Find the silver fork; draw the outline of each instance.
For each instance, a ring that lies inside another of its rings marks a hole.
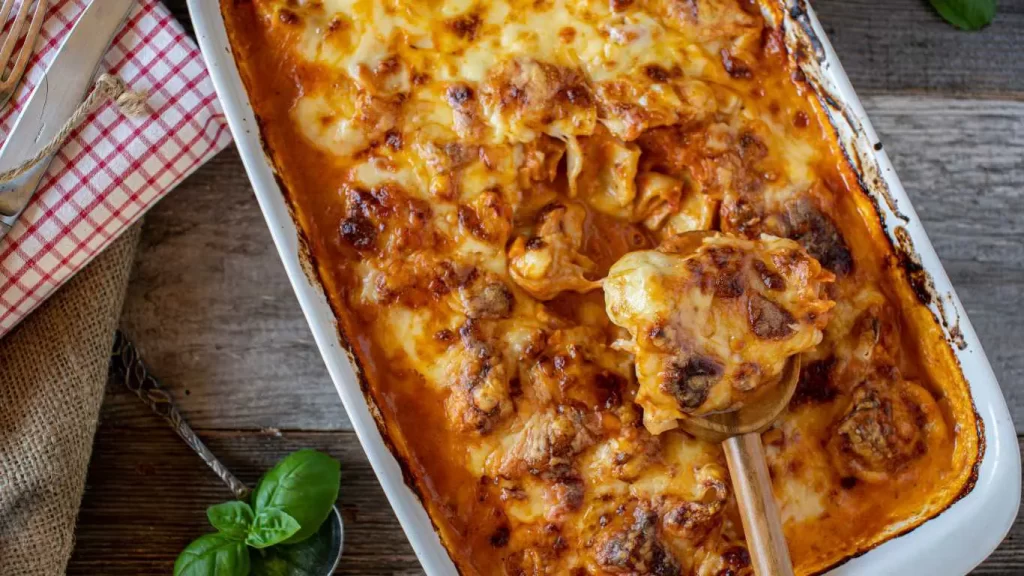
[[[5,105],[13,94],[24,73],[37,41],[49,0],[20,0],[21,4],[0,48],[0,109]],[[3,0],[3,4],[0,8],[0,26],[6,23],[15,6],[19,0]],[[23,42],[12,64],[11,63],[13,53],[27,21],[29,26],[23,38]],[[29,15],[33,4],[35,8],[29,21]]]

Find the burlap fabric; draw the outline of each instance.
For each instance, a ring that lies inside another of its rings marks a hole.
[[[75,522],[82,495],[99,410],[107,377],[109,357],[140,229],[137,223],[0,342],[0,575],[51,575],[63,573],[73,546]]]

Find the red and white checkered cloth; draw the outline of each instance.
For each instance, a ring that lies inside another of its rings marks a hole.
[[[147,91],[152,114],[141,119],[124,117],[113,105],[104,105],[83,123],[55,158],[34,197],[17,224],[0,243],[0,337],[6,333],[110,243],[179,182],[230,142],[230,136],[198,48],[159,0],[139,0],[105,58],[101,68],[121,77],[131,89]],[[35,53],[18,93],[0,117],[0,139],[6,137],[26,100],[89,1],[85,0],[52,0]]]

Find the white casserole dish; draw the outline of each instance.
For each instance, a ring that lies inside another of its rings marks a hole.
[[[936,518],[832,570],[830,574],[909,574],[964,575],[988,556],[1005,536],[1014,521],[1020,501],[1021,481],[1020,452],[1006,403],[981,345],[884,150],[875,150],[878,139],[848,79],[811,8],[802,0],[777,0],[784,3],[786,39],[792,53],[801,54],[800,65],[827,108],[846,151],[878,208],[893,245],[920,264],[931,280],[931,309],[939,320],[968,382],[983,429],[983,455],[974,489]],[[218,0],[188,0],[198,39],[254,190],[302,309],[358,437],[379,480],[425,571],[432,576],[457,573],[417,495],[406,485],[400,465],[389,450],[360,387],[351,355],[341,344],[335,317],[321,286],[306,273],[303,243],[262,143],[259,128],[234,61]]]

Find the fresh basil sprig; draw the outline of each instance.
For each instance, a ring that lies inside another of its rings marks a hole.
[[[944,19],[958,28],[966,30],[977,30],[989,24],[995,16],[997,0],[930,0],[931,4]]]
[[[174,571],[175,576],[248,576],[251,568],[250,549],[258,550],[255,559],[258,573],[289,573],[280,571],[289,562],[275,563],[271,559],[315,558],[324,544],[317,538],[310,539],[324,524],[338,495],[340,480],[340,463],[324,453],[306,449],[294,452],[280,461],[262,477],[252,495],[252,504],[240,501],[229,501],[209,507],[206,514],[210,523],[219,532],[202,536],[189,544],[176,560]],[[305,573],[293,564],[296,573]]]
[[[253,494],[252,500],[257,513],[262,509],[274,508],[284,511],[294,518],[302,527],[285,542],[292,543],[299,542],[314,534],[329,514],[338,494],[340,479],[340,465],[336,460],[322,453],[312,450],[301,450],[287,456],[263,476]]]
[[[315,535],[299,543],[276,545],[252,555],[252,564],[250,576],[322,576],[324,567],[331,559],[331,552],[334,541],[334,528],[326,521]]]
[[[239,501],[230,501],[212,506],[207,509],[207,516],[211,525],[221,533],[236,540],[245,540],[254,518],[254,514],[249,504]]]
[[[233,576],[237,575],[244,576],[248,574],[250,569],[250,559],[248,550],[244,543],[222,533],[203,535],[188,545],[175,562],[174,571],[174,576]]]
[[[269,508],[262,511],[257,515],[245,540],[246,544],[254,548],[261,549],[286,541],[300,530],[300,523],[290,515],[278,509]]]

